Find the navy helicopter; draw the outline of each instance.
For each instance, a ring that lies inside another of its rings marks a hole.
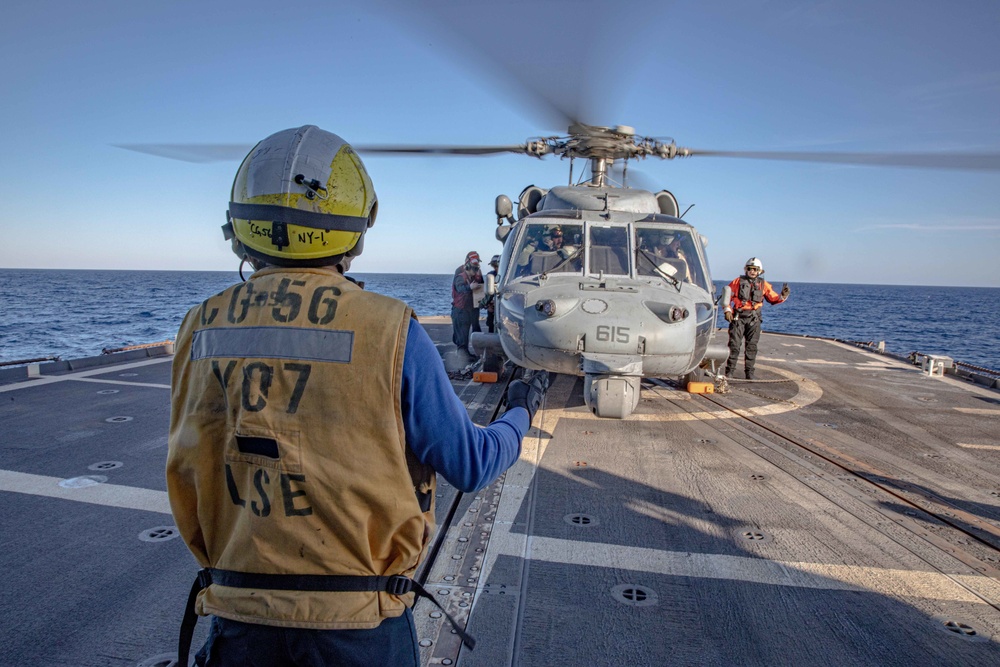
[[[495,298],[497,334],[473,333],[472,344],[489,362],[499,351],[519,367],[584,377],[584,401],[597,417],[627,418],[637,406],[643,378],[677,379],[689,390],[698,390],[720,375],[719,368],[729,355],[728,345],[713,343],[717,304],[730,298],[716,295],[706,254],[707,239],[681,217],[677,200],[670,191],[634,189],[628,186],[628,164],[631,160],[710,156],[881,166],[900,166],[973,170],[1000,169],[1000,156],[995,154],[873,153],[724,151],[683,148],[671,141],[639,136],[628,126],[604,127],[572,121],[565,136],[540,137],[515,146],[355,146],[362,153],[478,155],[518,153],[540,158],[549,155],[570,159],[570,184],[546,189],[530,185],[522,191],[516,206],[506,194],[496,197],[497,239],[504,244],[496,278],[487,277],[486,292]],[[575,159],[588,160],[590,173],[574,184],[572,170]]]
[[[676,198],[667,189],[656,192],[628,188],[612,179],[615,162],[650,156],[670,158],[686,154],[674,144],[635,135],[630,127],[606,128],[575,123],[569,127],[570,136],[535,140],[524,147],[528,154],[589,159],[589,180],[546,190],[530,185],[519,196],[516,219],[512,201],[503,194],[496,198],[497,238],[505,243],[495,282],[490,275],[486,289],[495,299],[497,334],[474,334],[473,345],[488,356],[499,347],[518,367],[583,376],[586,405],[599,417],[626,418],[637,406],[643,377],[698,379],[703,363],[712,370],[729,355],[726,347],[711,346],[717,303],[705,252],[707,240],[681,218]]]
[[[518,145],[496,146],[353,146],[360,153],[418,155],[481,155],[519,153],[540,158],[549,155],[570,159],[570,184],[546,189],[530,185],[521,192],[516,209],[506,194],[495,198],[496,238],[504,244],[496,279],[488,278],[485,291],[495,299],[497,334],[474,334],[472,342],[489,364],[496,364],[500,353],[524,369],[583,376],[585,404],[599,417],[624,419],[637,407],[643,378],[679,379],[688,389],[714,377],[729,348],[712,342],[718,300],[706,256],[707,239],[682,218],[676,197],[667,190],[652,191],[628,187],[628,162],[635,159],[707,156],[976,170],[1000,170],[1000,156],[993,154],[794,153],[698,150],[678,147],[675,142],[639,136],[629,126],[603,127],[573,121],[566,136],[539,137]],[[199,162],[243,158],[249,146],[224,144],[150,145],[127,144],[120,147],[172,158]],[[589,173],[573,183],[573,164],[577,158],[589,161]]]

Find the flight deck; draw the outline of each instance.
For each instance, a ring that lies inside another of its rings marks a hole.
[[[668,382],[645,380],[636,411],[625,420],[596,419],[583,402],[581,378],[556,375],[516,464],[489,488],[465,495],[442,483],[436,500],[440,529],[419,579],[477,640],[474,651],[463,647],[437,607],[420,600],[414,609],[424,665],[1000,665],[1000,392],[835,341],[764,333],[754,382],[732,380],[715,393],[694,395]],[[173,525],[166,496],[164,474],[169,413],[170,356],[164,348],[61,367],[0,385],[0,498],[4,503],[1,665],[169,665],[174,653],[183,606],[197,567]],[[494,384],[479,384],[458,368],[452,382],[476,423],[485,424],[498,412],[509,370]],[[447,317],[421,320],[447,359],[451,334]],[[209,626],[202,618],[194,641],[198,646]]]

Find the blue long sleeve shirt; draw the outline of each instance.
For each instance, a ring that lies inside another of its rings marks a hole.
[[[421,462],[432,467],[451,484],[463,492],[472,492],[487,486],[515,462],[520,454],[521,441],[530,427],[528,412],[522,408],[513,408],[486,427],[477,426],[469,418],[465,407],[455,393],[434,344],[424,329],[415,319],[410,319],[403,360],[401,408],[407,444]]]

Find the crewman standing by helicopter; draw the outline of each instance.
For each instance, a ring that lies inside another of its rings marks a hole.
[[[480,270],[480,255],[475,251],[470,251],[466,256],[464,263],[455,270],[452,286],[452,306],[451,315],[453,326],[453,341],[458,351],[468,356],[473,356],[469,350],[469,340],[471,331],[480,331],[479,322],[479,305],[476,301],[474,292],[485,283]]]
[[[787,299],[790,293],[787,283],[783,284],[780,294],[774,291],[773,287],[761,277],[764,272],[761,260],[753,256],[745,263],[745,274],[733,280],[728,286],[731,293],[731,299],[724,307],[724,315],[729,325],[729,355],[725,369],[725,375],[730,378],[735,371],[741,347],[745,339],[744,367],[746,379],[754,379],[756,354],[762,325],[762,306],[765,299],[771,304],[781,303]]]
[[[434,529],[436,472],[465,493],[485,487],[514,462],[546,386],[544,374],[509,385],[506,412],[485,428],[472,423],[451,385],[435,346],[406,303],[361,289],[340,273],[346,259],[361,254],[365,233],[375,222],[377,203],[372,182],[355,150],[338,136],[309,125],[273,134],[257,145],[242,162],[232,188],[225,233],[236,255],[256,269],[251,277],[190,309],[179,330],[172,372],[171,410],[166,473],[169,500],[177,528],[201,567],[188,599],[176,664],[186,666],[197,615],[213,615],[207,641],[195,659],[198,665],[419,665],[419,651],[412,611],[416,595],[433,599],[412,577],[427,553]],[[454,625],[466,644],[472,640]]]

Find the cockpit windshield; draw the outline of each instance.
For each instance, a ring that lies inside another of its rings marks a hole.
[[[709,289],[705,271],[692,234],[688,229],[665,228],[661,225],[636,225],[636,261],[637,275],[658,277],[695,284],[705,289]]]
[[[583,265],[583,247],[582,242],[583,228],[582,224],[554,224],[550,223],[532,223],[528,225],[514,254],[515,260],[513,268],[515,278],[524,276],[553,273],[580,273]]]
[[[618,226],[600,226],[592,224],[589,229],[590,252],[589,259],[589,274],[595,274],[630,275],[628,241],[628,231],[626,227]]]
[[[527,222],[515,245],[506,245],[500,270],[510,272],[515,279],[539,275],[560,274],[626,276],[637,278],[654,278],[678,285],[687,282],[711,291],[698,241],[689,227],[681,224],[669,225],[659,222],[620,224],[601,222],[580,223],[549,219]]]

